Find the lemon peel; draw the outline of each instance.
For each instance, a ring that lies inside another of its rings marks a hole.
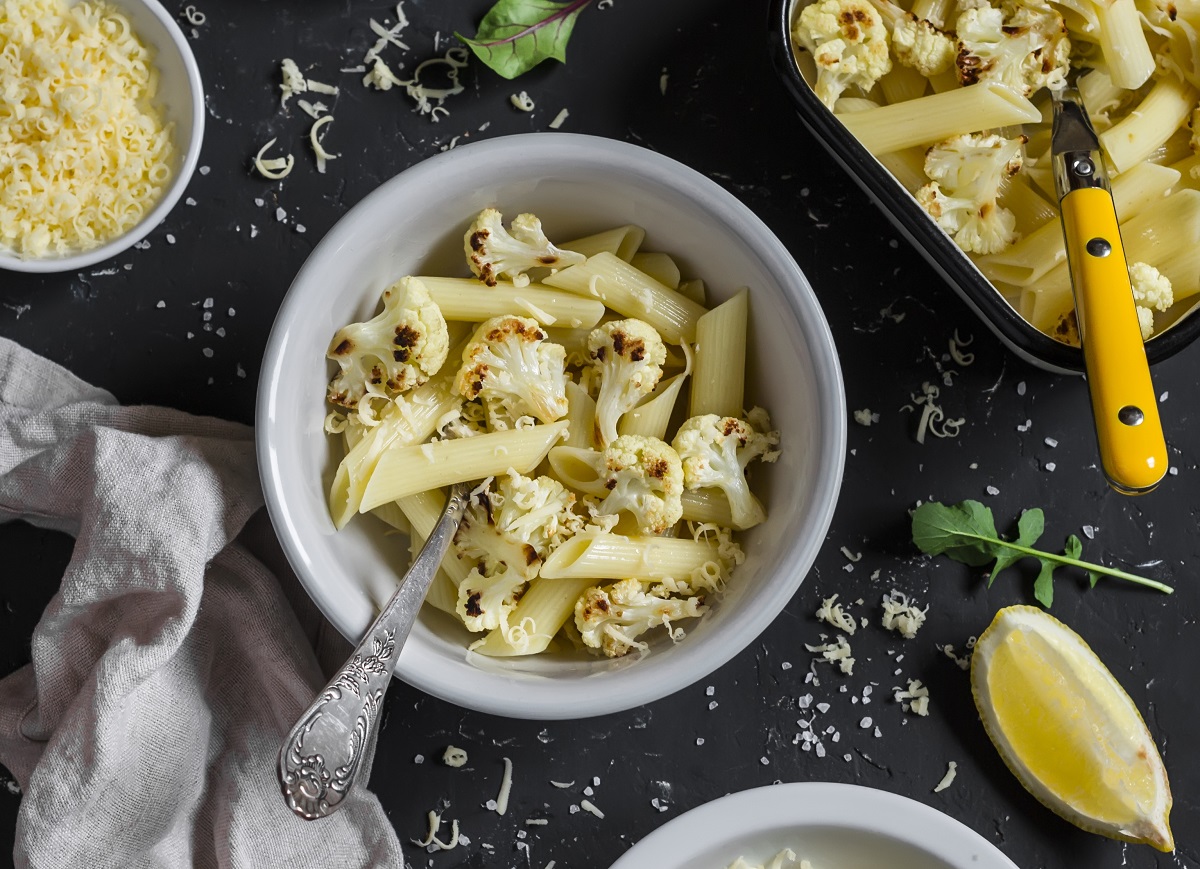
[[[1165,853],[1175,849],[1169,821],[1172,799],[1166,771],[1154,740],[1132,700],[1083,639],[1063,623],[1036,607],[1014,606],[1000,610],[975,647],[971,669],[972,692],[984,727],[1006,764],[1027,790],[1061,817],[1087,831],[1134,843],[1148,844]]]

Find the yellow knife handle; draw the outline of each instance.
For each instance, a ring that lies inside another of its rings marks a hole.
[[[1112,487],[1125,494],[1140,494],[1151,491],[1162,479],[1168,468],[1167,451],[1131,288],[1129,274],[1111,194],[1100,187],[1071,190],[1060,203],[1073,288],[1078,329],[1084,354],[1091,401],[1103,469]]]

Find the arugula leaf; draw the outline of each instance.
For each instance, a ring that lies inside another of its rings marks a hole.
[[[1017,541],[1006,541],[997,534],[991,509],[976,501],[968,500],[952,506],[931,502],[919,506],[912,515],[913,542],[928,555],[946,554],[955,560],[973,566],[981,566],[996,560],[988,580],[989,586],[999,572],[1026,557],[1036,558],[1042,564],[1034,585],[1034,597],[1048,609],[1053,603],[1053,574],[1059,567],[1070,566],[1085,570],[1093,588],[1101,576],[1110,576],[1154,588],[1168,594],[1173,592],[1172,588],[1160,582],[1101,565],[1082,561],[1082,542],[1074,535],[1068,536],[1062,556],[1032,548],[1044,531],[1044,515],[1038,507],[1024,511],[1018,522]]]
[[[550,57],[566,63],[565,51],[578,15],[592,0],[570,0],[563,2],[548,0],[498,0],[484,16],[474,38],[467,38],[456,32],[455,36],[470,48],[481,61],[503,77],[510,80],[526,72]]]

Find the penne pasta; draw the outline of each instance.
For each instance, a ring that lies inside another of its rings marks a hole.
[[[404,497],[395,502],[397,507],[402,511],[409,522],[411,529],[410,551],[415,558],[440,517],[445,504],[445,496],[441,490],[432,490]],[[457,588],[470,572],[471,564],[467,561],[459,558],[452,548],[443,559],[441,568],[455,590],[454,601],[451,605],[451,612],[457,601]]]
[[[1115,86],[1130,90],[1136,90],[1148,80],[1155,70],[1155,59],[1149,47],[1134,0],[1107,0],[1092,4],[1097,18],[1099,41],[1101,50],[1109,76]]]
[[[563,249],[573,251],[590,257],[602,252],[612,253],[628,263],[639,249],[644,240],[646,230],[634,225],[627,225],[608,230],[589,236],[577,239],[561,246]]]
[[[635,254],[629,261],[632,266],[646,273],[664,285],[672,289],[678,290],[680,282],[680,271],[677,265],[669,255],[662,253],[640,252]]]
[[[569,446],[556,446],[549,451],[548,461],[555,477],[567,487],[581,493],[599,496],[605,494],[600,472],[604,465],[602,454],[596,450]]]
[[[641,319],[653,326],[667,342],[674,344],[694,340],[696,324],[705,309],[685,296],[659,282],[610,253],[600,253],[588,259],[585,263],[568,267],[552,275],[543,283],[588,297],[598,298],[608,307],[627,317]]]
[[[928,87],[928,80],[919,72],[911,67],[901,64],[894,64],[891,71],[880,79],[879,85],[888,104],[895,104],[905,102],[923,96]]]
[[[688,377],[688,373],[682,373],[666,379],[659,383],[655,390],[640,403],[621,417],[618,423],[618,435],[638,435],[665,440],[673,412],[677,403],[679,394]]]
[[[740,417],[743,411],[743,401],[749,290],[743,287],[730,299],[701,316],[697,324],[695,354],[695,378],[691,386],[688,417],[710,414],[726,417]]]
[[[496,657],[518,656],[536,654],[545,651],[554,636],[573,615],[577,600],[595,582],[590,578],[568,579],[539,579],[532,580],[517,606],[508,616],[508,626],[494,629],[483,639],[470,647],[475,653]]]
[[[1127,171],[1147,158],[1169,138],[1188,119],[1196,105],[1200,94],[1195,87],[1169,74],[1158,79],[1136,110],[1099,135],[1100,144],[1118,173]]]
[[[716,546],[703,541],[661,537],[627,537],[614,534],[590,533],[573,536],[552,552],[542,565],[540,577],[544,579],[572,579],[589,578],[611,580],[631,578],[650,580],[669,578],[685,580],[705,565],[719,560]]]
[[[924,174],[925,148],[910,148],[885,154],[877,155],[877,159],[896,179],[909,193],[914,193],[930,179]]]
[[[706,306],[706,290],[704,281],[700,279],[681,281],[677,291],[701,306]]]
[[[570,328],[589,328],[595,325],[604,314],[604,303],[534,284],[518,288],[508,281],[497,281],[496,287],[487,287],[475,279],[432,277],[420,277],[446,320],[477,323],[494,317],[515,314],[530,317],[547,326],[558,324]]]
[[[577,384],[569,381],[565,386],[568,403],[568,412],[565,419],[568,424],[567,437],[565,443],[567,447],[590,449],[594,444],[595,410],[595,402],[587,392]]]
[[[836,116],[871,154],[884,154],[915,146],[937,142],[954,135],[1038,121],[1042,115],[1030,101],[1005,86],[986,82],[971,86],[926,96],[896,105],[883,106],[863,112],[841,113]]]
[[[477,480],[504,473],[511,467],[523,475],[536,467],[566,431],[567,422],[549,424],[391,449],[380,457],[363,493],[360,511],[369,510],[380,504],[410,495],[459,482]]]
[[[709,489],[684,490],[682,497],[683,512],[682,517],[686,521],[715,524],[728,529],[734,527],[730,506],[727,497],[720,489]]]
[[[1023,175],[1018,175],[1010,181],[999,200],[1000,205],[1013,213],[1018,226],[1024,227],[1027,233],[1052,222],[1057,224],[1059,216],[1056,205],[1043,196],[1040,190],[1036,190]]]

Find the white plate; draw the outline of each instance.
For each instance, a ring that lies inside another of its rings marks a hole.
[[[610,869],[724,869],[741,856],[753,865],[764,863],[785,847],[793,849],[799,859],[811,860],[814,869],[1019,869],[983,837],[945,814],[916,801],[887,792],[854,785],[827,783],[793,783],[762,787],[732,794],[691,810],[642,839]]]

